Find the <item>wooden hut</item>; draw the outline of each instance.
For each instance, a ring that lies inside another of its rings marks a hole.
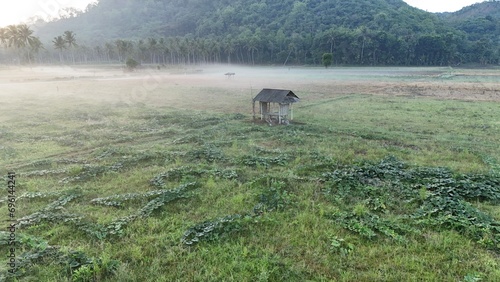
[[[258,112],[261,120],[265,120],[270,124],[276,123],[281,124],[288,124],[289,120],[293,120],[293,103],[299,102],[299,97],[294,94],[291,90],[269,89],[263,89],[253,100],[253,115],[256,120],[256,102],[259,102]]]

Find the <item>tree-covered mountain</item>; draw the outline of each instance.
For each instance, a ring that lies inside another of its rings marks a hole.
[[[458,11],[453,13],[443,13],[437,14],[441,17],[447,20],[453,22],[460,22],[465,21],[476,18],[481,18],[490,17],[498,19],[500,18],[500,0],[489,0],[489,1],[478,3],[465,7]]]
[[[150,36],[184,36],[188,34],[199,37],[235,35],[247,30],[275,33],[280,30],[287,36],[296,33],[314,33],[327,30],[333,27],[343,27],[353,29],[363,26],[373,29],[381,29],[396,35],[419,32],[446,31],[437,16],[411,7],[401,0],[309,0],[305,1],[291,0],[272,1],[266,0],[100,0],[97,5],[88,7],[86,12],[73,18],[64,19],[44,25],[36,30],[42,38],[51,38],[52,35],[61,33],[68,29],[76,31],[83,39],[94,40],[144,38]]]
[[[97,4],[89,6],[84,13],[54,22],[40,24],[34,27],[38,36],[49,46],[55,37],[69,30],[75,33],[80,43],[88,47],[86,59],[97,56],[101,59],[123,61],[125,57],[134,57],[144,62],[159,63],[226,62],[276,64],[320,64],[322,53],[334,53],[334,64],[383,65],[442,65],[464,63],[498,64],[500,55],[500,2],[492,1],[474,5],[453,14],[433,14],[411,7],[401,0],[185,0],[100,0]]]
[[[496,40],[497,44],[500,44],[500,1],[496,0],[492,0],[476,4],[466,7],[461,10],[454,13],[444,13],[439,16],[453,27],[468,34],[469,39],[474,41],[489,37]]]

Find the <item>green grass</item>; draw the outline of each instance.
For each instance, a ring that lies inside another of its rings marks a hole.
[[[350,148],[371,157],[379,158],[389,153],[421,165],[445,166],[460,170],[480,170],[483,165],[480,156],[499,156],[500,152],[497,145],[500,140],[498,104],[489,102],[471,102],[400,97],[402,98],[369,96],[345,96],[323,103],[319,102],[304,106],[300,116],[309,123],[321,125],[328,128],[331,133],[331,138],[345,138],[335,140],[340,152],[350,149],[342,147],[347,141]]]
[[[20,239],[17,256],[28,250],[41,256],[19,270],[17,281],[93,281],[77,278],[87,271],[98,281],[464,281],[465,277],[474,277],[489,281],[500,281],[499,236],[500,206],[494,196],[464,197],[462,204],[468,204],[492,220],[490,233],[476,233],[479,225],[448,224],[453,220],[463,220],[457,214],[428,216],[427,220],[415,216],[431,194],[441,198],[440,188],[431,189],[435,183],[423,176],[412,179],[421,186],[412,186],[398,178],[349,173],[358,166],[370,171],[390,155],[406,165],[394,173],[411,173],[445,167],[450,173],[447,180],[475,174],[497,182],[500,157],[500,112],[496,102],[472,102],[403,97],[385,97],[356,94],[318,101],[307,92],[303,97],[305,102],[296,106],[297,123],[290,126],[270,127],[264,124],[252,124],[249,115],[221,114],[219,108],[191,113],[170,106],[147,104],[125,107],[114,107],[98,104],[88,107],[63,103],[49,111],[49,104],[31,104],[15,118],[0,126],[0,167],[18,172],[17,217],[21,218],[43,210],[64,195],[79,195],[59,208],[53,214],[73,214],[82,217],[66,221],[46,219],[17,231]],[[146,216],[130,221],[120,227],[121,234],[98,238],[79,228],[79,222],[107,225],[121,218],[136,214],[159,196],[145,196],[147,192],[175,188],[192,181],[198,185],[174,200],[163,203]],[[208,239],[189,246],[181,242],[186,231],[203,223],[213,223],[230,215],[243,215],[238,219],[222,224]],[[123,195],[128,193],[139,193],[118,207],[92,204],[93,199]],[[93,264],[68,266],[72,251],[81,251]],[[372,224],[376,237],[365,236],[354,227],[357,222]],[[42,256],[47,246],[57,246],[59,253]],[[178,90],[194,96],[200,88]],[[330,178],[324,175],[343,173],[346,178]],[[4,274],[7,268],[2,257],[0,271]],[[7,253],[8,247],[2,242],[0,252]],[[6,212],[6,203],[1,202],[0,210]],[[465,191],[477,191],[470,187],[460,186]],[[400,231],[397,226],[406,226],[408,231]],[[231,95],[226,89],[221,89],[222,95]],[[391,230],[401,237],[390,237]],[[472,180],[467,185],[482,185]]]

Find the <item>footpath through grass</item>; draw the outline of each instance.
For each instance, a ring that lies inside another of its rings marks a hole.
[[[42,117],[34,112],[0,125],[0,166],[17,172],[17,261],[15,279],[21,281],[370,281],[500,281],[500,112],[496,103],[468,102],[354,95],[315,104],[304,104],[297,108],[300,123],[274,127],[252,123],[247,115],[198,112],[193,114],[171,108],[99,106],[84,108],[55,109]],[[8,233],[0,234],[0,253],[9,253]],[[10,268],[3,257],[0,268],[2,279],[6,279]],[[7,214],[7,194],[0,197],[0,210]]]

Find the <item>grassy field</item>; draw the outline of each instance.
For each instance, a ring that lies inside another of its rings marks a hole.
[[[80,67],[0,68],[0,171],[7,189],[7,171],[16,171],[16,276],[8,275],[9,232],[0,232],[0,280],[20,281],[480,281],[500,281],[500,71],[439,68],[278,68],[217,66],[182,69],[142,70],[128,74],[115,67]],[[263,87],[292,89],[302,100],[295,107],[295,120],[290,126],[271,126],[252,122],[251,98]],[[8,219],[8,190],[2,189],[0,213]],[[236,71],[235,78],[225,79],[224,72]]]

